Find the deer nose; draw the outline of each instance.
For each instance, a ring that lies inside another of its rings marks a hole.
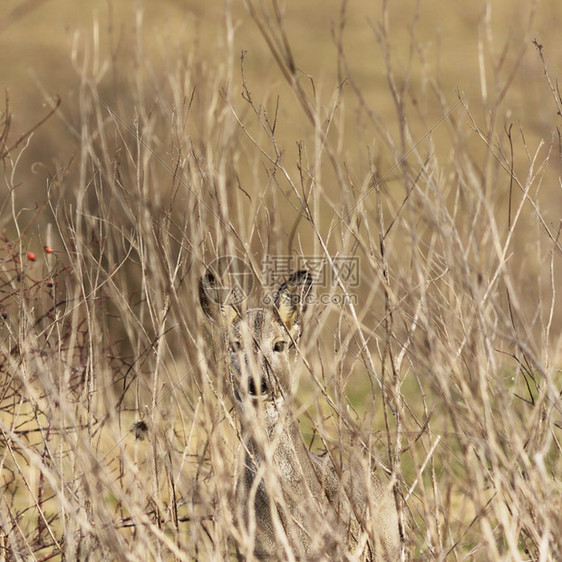
[[[251,397],[255,397],[259,395],[264,396],[268,396],[271,392],[270,382],[273,374],[268,360],[262,353],[256,353],[251,358],[245,355],[243,361],[245,368],[245,374],[242,376],[247,377],[247,389],[248,393]]]
[[[248,391],[251,396],[256,396],[258,395],[256,387],[256,382],[253,376],[249,378],[248,385]],[[260,376],[259,382],[260,384],[260,395],[268,395],[268,387],[266,379],[264,376]]]

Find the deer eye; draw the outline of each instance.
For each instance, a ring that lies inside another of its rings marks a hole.
[[[230,342],[230,351],[233,353],[240,351],[241,347],[241,342],[238,340],[234,340]]]
[[[274,343],[273,347],[273,351],[276,352],[283,352],[285,351],[287,346],[287,342],[282,340],[279,340]]]

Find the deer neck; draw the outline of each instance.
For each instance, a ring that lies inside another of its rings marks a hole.
[[[246,424],[242,425],[242,434],[246,449],[246,478],[252,480],[257,471],[265,464],[270,463],[274,465],[279,477],[284,481],[297,486],[304,481],[310,481],[314,476],[309,453],[300,434],[298,422],[290,410],[278,403],[274,406],[273,404],[264,405],[263,417],[265,418],[264,423],[257,429]]]

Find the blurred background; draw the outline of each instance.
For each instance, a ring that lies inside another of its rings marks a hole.
[[[387,193],[398,202],[404,189],[392,181],[399,175],[397,163],[413,146],[446,159],[452,150],[447,125],[468,120],[459,100],[467,106],[475,122],[466,124],[464,142],[483,171],[486,147],[475,127],[485,128],[492,118],[496,124],[494,143],[510,129],[515,173],[524,174],[541,140],[546,143],[543,151],[553,150],[536,200],[551,231],[556,233],[562,212],[559,177],[560,147],[557,128],[561,119],[548,88],[541,59],[532,39],[544,46],[544,58],[553,81],[560,75],[562,63],[556,47],[562,16],[562,8],[557,0],[506,2],[405,2],[387,5],[388,37],[381,37],[382,2],[324,0],[284,4],[284,26],[303,87],[325,117],[337,107],[337,115],[330,133],[346,163],[349,183],[362,184],[372,168],[385,180]],[[275,137],[288,170],[297,172],[300,142],[311,140],[315,132],[242,1],[216,3],[166,0],[158,2],[42,0],[4,0],[0,16],[0,78],[12,118],[8,146],[46,117],[58,98],[61,103],[54,115],[35,131],[19,162],[16,176],[21,218],[34,217],[34,207],[44,201],[47,176],[75,173],[82,118],[85,81],[94,84],[107,117],[133,132],[142,111],[160,113],[159,123],[153,130],[167,166],[173,161],[172,116],[180,111],[171,77],[184,64],[196,69],[201,82],[187,85],[183,96],[203,108],[215,95],[224,96],[259,145],[265,138],[244,97],[243,81],[255,104],[276,119]],[[235,166],[238,177],[246,193],[260,192],[268,180],[263,170],[256,172],[256,151],[247,143]],[[408,138],[402,138],[396,100],[388,81],[389,67],[399,78],[393,86],[403,98],[409,118]],[[524,227],[515,236],[515,260],[538,250],[524,239]],[[494,200],[499,208],[508,208],[509,180],[501,177]],[[193,139],[204,136],[202,128],[211,126],[191,118],[187,132]],[[318,217],[324,228],[333,218],[333,210],[318,201]],[[325,193],[343,196],[331,186],[330,169],[321,163]],[[290,231],[295,217],[288,204],[281,207],[285,231]],[[533,229],[533,213],[526,206],[521,220]],[[301,239],[304,253],[317,252]],[[170,188],[165,180],[157,182],[162,192]],[[562,314],[557,310],[555,324],[560,330]],[[536,273],[537,264],[529,264],[529,274]],[[507,222],[507,212],[497,220]]]

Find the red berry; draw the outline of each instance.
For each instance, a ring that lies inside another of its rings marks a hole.
[[[27,255],[27,259],[30,261],[35,261],[36,259],[36,257],[34,253],[32,252],[28,252]]]
[[[51,254],[53,253],[53,249],[52,248],[48,246],[44,246],[44,250],[46,254]]]

